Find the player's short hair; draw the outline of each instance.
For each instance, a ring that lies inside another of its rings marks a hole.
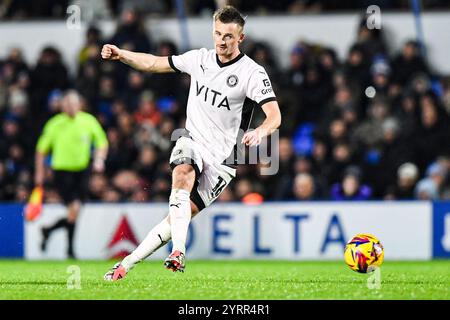
[[[229,5],[226,6],[220,9],[216,10],[213,16],[214,21],[218,20],[223,23],[234,23],[238,24],[241,28],[243,28],[245,24],[245,20],[242,16],[240,12],[234,7]]]

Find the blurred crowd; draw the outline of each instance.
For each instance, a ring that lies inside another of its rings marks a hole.
[[[275,175],[262,175],[263,164],[238,166],[238,176],[217,200],[251,202],[287,200],[450,199],[450,77],[430,71],[420,45],[413,41],[406,42],[400,52],[391,55],[381,30],[369,30],[362,22],[356,30],[355,41],[344,58],[339,60],[333,48],[300,41],[294,45],[290,53],[288,68],[279,68],[270,44],[246,39],[242,48],[244,52],[265,67],[271,78],[282,112],[279,145],[279,172]],[[170,40],[154,43],[144,31],[135,12],[128,8],[123,12],[116,31],[111,39],[104,39],[100,30],[93,26],[88,29],[84,46],[79,50],[77,75],[71,77],[58,49],[44,47],[37,62],[30,65],[24,61],[21,47],[12,49],[6,57],[0,57],[0,201],[26,201],[32,187],[35,143],[45,121],[61,110],[61,99],[64,89],[75,88],[84,96],[84,108],[99,119],[107,134],[110,146],[104,174],[90,174],[89,200],[110,202],[127,201],[167,201],[170,192],[171,174],[168,161],[173,143],[170,138],[174,129],[184,127],[186,102],[190,83],[188,74],[146,74],[136,71],[121,63],[101,60],[100,51],[104,42],[112,43],[122,48],[166,56],[180,53]],[[62,201],[52,183],[52,170],[46,170],[46,202]],[[262,121],[264,114],[258,109],[252,122],[253,129]]]
[[[162,16],[176,16],[178,8],[175,0],[56,0],[2,0],[0,4],[0,18],[12,20],[35,19],[63,19],[66,15],[68,6],[73,5],[79,6],[83,17],[89,20],[118,18],[122,9],[132,6],[138,9],[143,15]],[[211,15],[217,8],[227,4],[233,5],[242,12],[262,15],[271,14],[292,14],[349,11],[367,8],[371,5],[377,5],[384,10],[410,10],[411,0],[275,0],[182,0],[185,13],[190,16],[203,15]],[[445,0],[429,0],[420,2],[423,10],[435,10],[450,9],[450,3]]]

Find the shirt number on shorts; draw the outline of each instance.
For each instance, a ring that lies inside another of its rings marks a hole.
[[[211,194],[211,197],[214,198],[218,197],[219,195],[222,191],[226,185],[226,181],[221,177],[219,175],[218,180],[217,184],[213,187]]]

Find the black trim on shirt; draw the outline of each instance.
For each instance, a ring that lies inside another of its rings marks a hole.
[[[216,55],[216,61],[220,68],[225,67],[230,65],[236,62],[242,58],[245,54],[241,52],[238,56],[231,60],[225,63],[222,63],[219,58],[217,54]]]
[[[257,104],[255,101],[247,97],[246,97],[244,101],[242,109],[241,122],[239,128],[241,129],[238,134],[236,142],[231,153],[222,163],[223,164],[228,166],[231,168],[236,169],[238,164],[239,164],[239,160],[244,160],[245,152],[245,145],[241,141],[244,133],[249,129],[251,121],[253,116],[254,110]]]
[[[264,105],[265,103],[273,101],[277,101],[276,97],[271,97],[264,99],[258,103],[259,108],[260,107]]]
[[[176,68],[173,62],[172,56],[169,56],[168,59],[169,64],[172,69],[176,72],[178,73],[182,73],[181,72],[178,68]]]

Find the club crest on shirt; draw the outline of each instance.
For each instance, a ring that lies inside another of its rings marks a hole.
[[[230,75],[227,79],[227,85],[230,87],[235,87],[237,85],[238,81],[238,79],[236,75]]]

